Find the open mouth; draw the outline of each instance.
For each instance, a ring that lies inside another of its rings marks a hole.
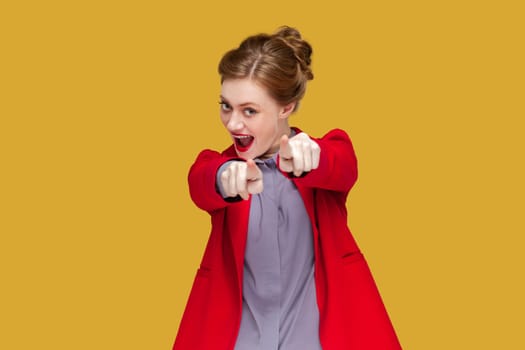
[[[254,141],[254,137],[253,136],[245,135],[232,135],[235,142],[236,147],[238,151],[243,152],[247,151],[250,147]]]

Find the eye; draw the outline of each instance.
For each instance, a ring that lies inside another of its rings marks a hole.
[[[255,109],[251,108],[245,108],[244,111],[245,115],[249,117],[254,115],[258,113],[257,112]]]
[[[221,101],[219,102],[221,110],[227,112],[231,110],[231,106],[227,103],[223,101]]]

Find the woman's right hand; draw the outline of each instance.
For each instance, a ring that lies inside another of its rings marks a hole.
[[[220,175],[220,179],[223,191],[229,197],[235,197],[238,195],[245,200],[249,199],[250,194],[255,194],[263,192],[263,185],[262,172],[252,159],[245,161],[232,161],[224,171]]]

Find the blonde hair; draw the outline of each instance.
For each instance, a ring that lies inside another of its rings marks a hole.
[[[242,41],[239,47],[225,53],[220,62],[218,68],[221,79],[221,84],[224,80],[233,79],[250,78],[265,87],[270,95],[280,104],[286,105],[292,102],[299,103],[305,93],[307,81],[313,79],[313,74],[310,67],[311,63],[312,47],[307,41],[303,40],[299,31],[291,27],[283,26],[273,34],[259,34],[251,36]]]

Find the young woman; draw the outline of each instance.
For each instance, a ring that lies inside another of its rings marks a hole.
[[[201,152],[189,172],[190,194],[196,205],[211,214],[212,230],[201,264],[196,276],[173,349],[178,350],[327,350],[362,349],[384,350],[401,348],[368,267],[347,226],[346,198],[357,177],[357,163],[350,139],[343,130],[332,130],[321,138],[313,138],[298,128],[289,126],[289,117],[297,108],[313,75],[310,68],[312,49],[295,28],[282,27],[274,35],[262,34],[249,37],[237,48],[226,53],[218,65],[221,78],[220,118],[232,140],[232,145],[221,153],[209,149]]]

